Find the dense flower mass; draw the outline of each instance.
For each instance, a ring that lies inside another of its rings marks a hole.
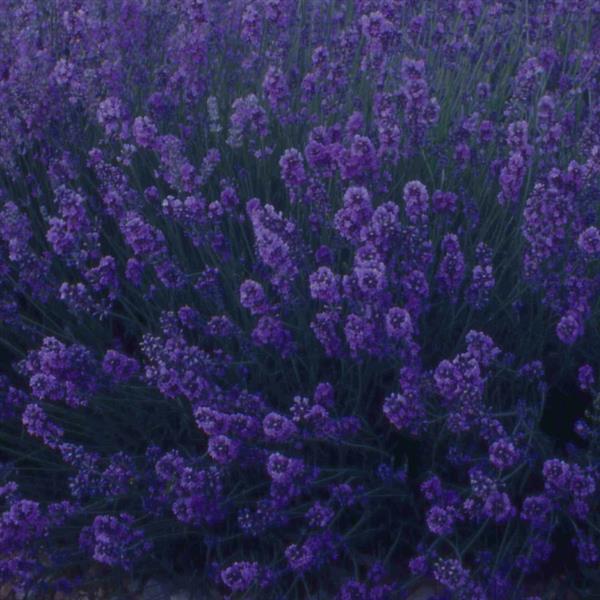
[[[482,0],[4,0],[0,13],[0,586],[25,598],[49,598],[110,581],[118,597],[131,597],[131,579],[182,577],[215,598],[382,600],[408,597],[425,582],[438,599],[594,598],[600,593],[600,345],[600,3],[596,0],[513,2]]]

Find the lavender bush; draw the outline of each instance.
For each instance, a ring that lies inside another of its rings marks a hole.
[[[596,0],[501,1],[483,0],[6,0],[0,3],[0,169],[1,453],[0,578],[31,599],[108,580],[116,591],[127,576],[189,578],[216,597],[276,599],[318,598],[382,600],[407,597],[422,581],[435,581],[437,598],[468,600],[566,597],[567,590],[587,599],[599,595],[600,340],[600,2]]]

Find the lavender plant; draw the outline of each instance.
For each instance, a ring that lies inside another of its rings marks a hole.
[[[73,591],[105,580],[124,594],[126,577],[192,579],[220,598],[404,599],[423,581],[434,581],[436,598],[508,600],[600,595],[600,385],[600,320],[600,3],[596,0],[500,2],[488,0],[8,0],[0,4],[0,414],[0,580],[28,598]]]

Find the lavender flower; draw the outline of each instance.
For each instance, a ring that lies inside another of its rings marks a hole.
[[[121,0],[60,2],[60,11],[48,10],[47,2],[0,2],[0,576],[17,596],[77,595],[84,583],[69,565],[94,563],[110,579],[158,563],[178,572],[190,562],[179,554],[191,541],[207,596],[278,598],[309,596],[385,600],[412,594],[398,558],[406,557],[413,578],[432,578],[439,597],[459,600],[529,596],[551,560],[572,551],[573,561],[552,560],[551,568],[564,588],[576,588],[582,597],[594,596],[598,558],[598,391],[594,375],[599,362],[594,326],[599,322],[600,254],[597,196],[600,193],[599,2],[180,0],[172,2]],[[566,412],[563,395],[580,392]]]
[[[110,566],[118,566],[128,570],[132,570],[134,562],[150,549],[152,543],[144,539],[142,531],[133,527],[134,519],[130,515],[122,514],[117,517],[106,515],[97,516],[94,520],[92,526],[84,528],[81,533],[80,542],[82,548],[92,553],[93,558],[97,561]]]

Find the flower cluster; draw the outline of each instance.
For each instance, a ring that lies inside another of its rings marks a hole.
[[[210,597],[367,599],[405,598],[426,581],[440,598],[512,600],[550,589],[595,598],[600,562],[600,353],[595,337],[600,315],[600,39],[598,1],[396,0],[114,0],[0,1],[0,586],[35,599],[90,587],[100,574],[114,583],[116,596],[130,597],[127,578],[177,573],[194,580]]]

